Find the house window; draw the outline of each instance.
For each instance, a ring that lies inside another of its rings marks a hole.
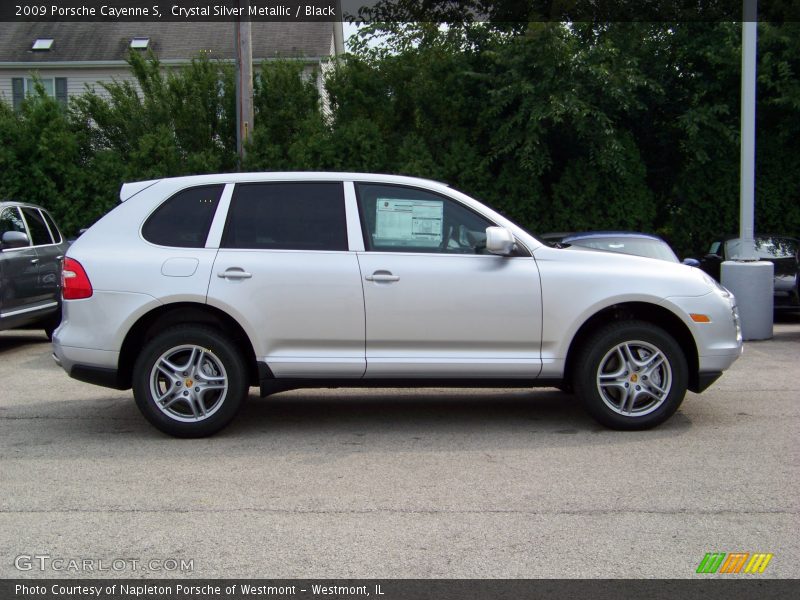
[[[51,97],[56,97],[55,82],[55,78],[41,78],[40,80],[47,95]],[[31,95],[35,94],[35,80],[32,78],[25,78],[25,95]]]
[[[134,37],[130,43],[130,48],[142,50],[147,49],[149,45],[150,39],[149,37]]]
[[[31,77],[16,77],[12,79],[13,105],[15,110],[21,110],[24,98],[35,94],[35,79]],[[41,82],[47,95],[56,99],[60,104],[67,105],[68,99],[67,78],[61,77],[40,78]]]
[[[49,38],[37,38],[34,42],[31,49],[35,51],[47,51],[51,49],[55,39]]]

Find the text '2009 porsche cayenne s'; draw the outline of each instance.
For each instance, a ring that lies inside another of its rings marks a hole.
[[[679,264],[576,247],[550,248],[488,207],[446,185],[410,177],[340,173],[261,173],[194,176],[124,184],[120,203],[70,247],[63,269],[63,319],[53,338],[55,360],[75,379],[121,389],[131,389],[142,414],[156,427],[174,436],[193,437],[213,434],[230,422],[254,385],[264,394],[302,387],[422,386],[455,387],[569,386],[596,420],[615,429],[645,429],[662,423],[676,411],[688,390],[701,392],[740,356],[742,345],[734,296],[700,270]]]

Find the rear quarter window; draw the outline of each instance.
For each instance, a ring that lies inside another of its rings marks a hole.
[[[46,211],[42,210],[41,212],[46,221],[52,235],[54,242],[57,244],[61,243],[63,240],[61,233],[51,216]]]
[[[142,228],[142,235],[147,241],[157,245],[174,247],[197,248],[204,247],[224,185],[194,187],[179,191],[159,206],[145,222]]]

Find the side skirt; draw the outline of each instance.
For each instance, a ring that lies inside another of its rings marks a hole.
[[[563,380],[556,378],[518,379],[489,378],[483,379],[457,378],[370,378],[348,379],[324,378],[275,378],[265,363],[259,361],[260,393],[261,397],[280,392],[296,389],[374,388],[512,388],[557,387],[563,384]]]

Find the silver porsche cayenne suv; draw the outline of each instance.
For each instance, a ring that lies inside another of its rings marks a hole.
[[[734,296],[700,270],[683,265],[577,247],[551,248],[488,207],[442,183],[401,176],[307,172],[204,175],[124,184],[120,204],[81,236],[69,249],[63,267],[63,319],[53,338],[54,358],[73,379],[120,389],[131,389],[141,413],[157,428],[176,437],[212,435],[230,422],[254,385],[265,395],[299,387],[430,386],[476,387],[557,386],[574,391],[594,418],[615,429],[645,429],[662,423],[678,409],[688,389],[700,393],[740,356],[742,344]]]

